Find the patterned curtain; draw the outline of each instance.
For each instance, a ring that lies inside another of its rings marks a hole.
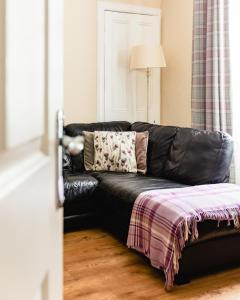
[[[229,42],[229,27],[228,0],[195,0],[194,7],[193,42],[192,86],[192,125],[194,128],[211,130],[221,130],[232,134],[232,120],[230,94],[230,75]]]

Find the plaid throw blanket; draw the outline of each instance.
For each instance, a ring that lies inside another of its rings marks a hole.
[[[236,185],[223,183],[182,188],[158,190],[154,190],[141,193],[136,200],[133,207],[128,236],[127,246],[136,250],[142,253],[149,258],[153,266],[164,271],[166,280],[165,287],[168,291],[173,287],[174,277],[178,272],[179,268],[179,261],[181,254],[186,242],[190,239],[194,240],[198,238],[197,223],[206,220],[216,220],[219,222],[224,220],[233,221],[236,228],[240,228],[240,187]]]

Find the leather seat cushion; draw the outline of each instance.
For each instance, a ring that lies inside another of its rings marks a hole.
[[[119,173],[96,172],[91,174],[99,180],[99,186],[94,200],[102,222],[108,221],[111,223],[111,227],[116,229],[122,235],[126,237],[128,230],[131,214],[134,203],[138,195],[142,192],[155,189],[164,188],[184,187],[185,185],[164,179],[160,178],[128,173],[125,174]]]
[[[186,185],[165,179],[148,176],[144,176],[135,174],[109,173],[94,173],[91,175],[99,180],[99,185],[98,196],[95,204],[104,216],[106,218],[110,217],[112,221],[117,223],[116,227],[121,228],[121,234],[126,237],[127,235],[132,210],[135,200],[140,193],[148,190],[186,187]],[[193,242],[189,242],[188,245],[191,245],[208,240],[233,234],[238,234],[240,232],[233,228],[233,225],[227,226],[226,222],[221,222],[219,228],[216,221],[209,220],[198,224],[199,238]]]
[[[93,177],[89,174],[81,173],[74,173],[64,172],[64,192],[65,196],[64,211],[64,215],[66,216],[77,215],[94,210],[92,197],[98,185],[98,180]]]

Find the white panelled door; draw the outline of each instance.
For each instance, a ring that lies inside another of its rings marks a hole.
[[[134,121],[147,121],[147,80],[145,71],[130,71],[129,66],[130,53],[133,46],[143,44],[160,44],[160,16],[156,16],[133,13],[129,13],[105,11],[105,39],[104,50],[105,54],[104,81],[104,117],[105,121],[119,120]],[[160,123],[160,70],[153,70],[150,83],[149,122],[156,123]]]
[[[57,208],[56,175],[54,163],[54,151],[51,150],[55,142],[55,125],[56,109],[62,108],[63,100],[62,68],[63,54],[62,36],[63,30],[63,0],[0,0],[0,124],[0,238],[1,242],[0,251],[0,300],[61,300],[63,296],[63,279],[62,275],[63,255],[62,249],[63,245],[63,223],[62,208]]]

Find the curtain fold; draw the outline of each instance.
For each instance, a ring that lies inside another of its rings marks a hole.
[[[230,89],[230,62],[229,39],[229,25],[228,0],[194,0],[193,44],[192,80],[192,127],[200,129],[213,130],[220,130],[232,134],[232,119]]]

